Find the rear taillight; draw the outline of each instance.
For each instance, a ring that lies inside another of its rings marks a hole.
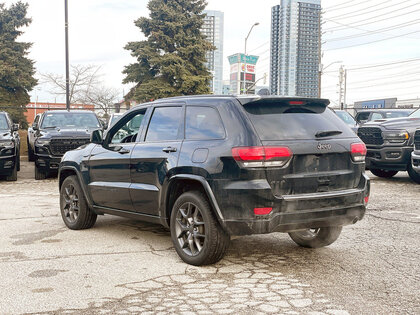
[[[272,146],[268,147],[260,146],[255,146],[251,147],[238,147],[232,148],[232,155],[235,160],[239,162],[242,166],[247,167],[282,167],[286,165],[291,159],[293,155],[292,151],[287,147],[277,147]]]
[[[353,161],[357,162],[361,162],[365,161],[365,159],[367,151],[366,147],[364,143],[354,143],[352,144],[351,145],[351,154]]]

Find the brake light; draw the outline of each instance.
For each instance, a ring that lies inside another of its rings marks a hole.
[[[361,162],[365,161],[365,158],[367,153],[367,149],[364,143],[354,143],[352,144],[351,145],[351,154],[353,161],[357,162]]]
[[[364,205],[366,206],[368,204],[369,200],[369,196],[365,196],[364,199]]]
[[[257,215],[267,215],[271,213],[272,209],[271,207],[266,207],[268,208],[254,208],[254,214]]]
[[[289,101],[289,105],[302,105],[305,103],[302,101]]]
[[[252,147],[238,147],[232,148],[232,155],[235,160],[239,162],[242,166],[247,167],[282,167],[286,165],[291,159],[293,155],[292,151],[287,147],[274,147],[254,146]]]

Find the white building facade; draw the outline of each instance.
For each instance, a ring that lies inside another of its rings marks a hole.
[[[201,32],[206,36],[207,40],[211,42],[216,48],[216,50],[209,52],[207,52],[206,57],[207,60],[206,65],[210,72],[212,73],[213,79],[210,84],[211,89],[214,94],[222,94],[223,88],[223,44],[224,22],[224,13],[220,11],[205,10],[203,13],[206,14]]]

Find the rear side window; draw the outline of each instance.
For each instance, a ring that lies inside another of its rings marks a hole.
[[[371,120],[376,120],[381,119],[383,118],[381,114],[379,113],[373,113],[371,117]]]
[[[329,109],[322,105],[312,104],[300,106],[283,104],[282,103],[270,102],[271,103],[247,104],[244,107],[247,112],[249,117],[254,125],[261,140],[303,140],[316,139],[315,134],[324,131],[342,131],[342,134],[333,137],[354,137],[355,135],[349,127]]]
[[[0,115],[0,130],[7,130],[9,128],[8,123],[8,122],[5,115],[1,114]]]
[[[154,109],[154,110],[148,129],[146,137],[146,141],[159,141],[176,140],[178,137],[182,114],[183,114],[182,107],[158,107]]]
[[[225,132],[220,116],[218,112],[215,108],[209,107],[196,107],[188,106],[186,113],[186,132],[185,139],[198,140],[221,139],[225,138]]]

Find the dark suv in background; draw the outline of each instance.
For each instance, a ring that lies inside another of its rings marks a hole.
[[[102,128],[100,121],[94,113],[90,111],[76,110],[69,111],[61,110],[56,110],[43,112],[38,120],[32,125],[33,133],[33,149],[31,149],[35,162],[35,180],[45,179],[52,171],[57,171],[61,158],[67,151],[75,149],[90,142],[90,137],[93,130]]]
[[[411,156],[413,151],[414,141],[416,128],[420,127],[420,110],[417,110],[405,118],[382,119],[366,123],[358,129],[358,136],[363,140],[367,147],[366,167],[375,175],[379,177],[389,178],[394,176],[400,171],[407,171],[411,179],[417,183],[420,183],[420,175],[412,169]]]
[[[63,221],[71,229],[85,229],[93,226],[98,214],[110,214],[159,223],[169,228],[176,251],[185,262],[195,265],[211,264],[222,258],[229,244],[230,236],[276,232],[287,232],[297,244],[307,247],[321,247],[333,243],[339,236],[343,226],[354,223],[363,218],[369,194],[369,179],[364,175],[366,147],[350,128],[327,107],[330,101],[322,99],[267,97],[192,96],[159,100],[139,106],[126,113],[102,136],[100,131],[93,131],[91,144],[65,154],[59,168],[60,205]]]
[[[4,112],[0,112],[0,176],[6,176],[6,180],[11,181],[17,181],[17,173],[20,169],[20,138],[18,133],[19,125],[13,123],[8,113]]]

